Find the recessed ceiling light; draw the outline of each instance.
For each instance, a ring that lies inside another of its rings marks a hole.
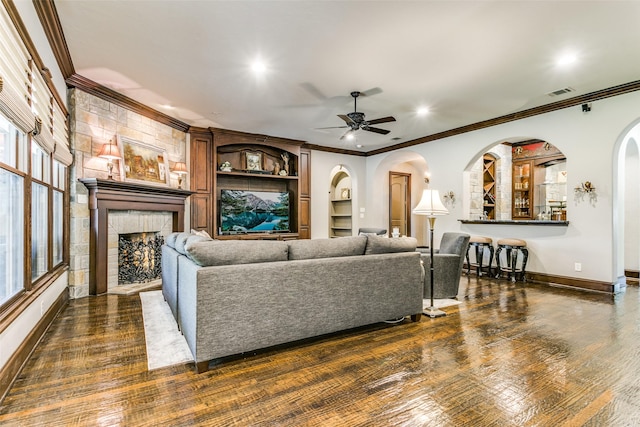
[[[572,52],[568,52],[561,55],[557,58],[556,63],[558,66],[565,67],[570,65],[576,62],[578,58],[577,57],[576,53]]]
[[[169,104],[165,104],[161,106],[166,109],[171,109],[169,110],[176,108]]]
[[[350,141],[356,138],[355,137],[353,134],[354,133],[349,133],[348,135],[347,133],[346,139]]]
[[[358,144],[357,143],[356,148],[361,148],[364,146],[362,144]]]
[[[263,74],[266,70],[266,66],[260,59],[254,61],[251,65],[251,67],[252,71],[256,74]]]
[[[423,107],[419,107],[416,111],[416,114],[419,116],[424,116],[428,114],[430,110],[429,109],[429,108],[425,106],[421,106]]]

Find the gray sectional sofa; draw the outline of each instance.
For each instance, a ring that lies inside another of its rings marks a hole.
[[[293,240],[289,241],[243,240],[218,241],[187,233],[175,233],[168,236],[162,249],[163,293],[193,354],[197,372],[207,371],[210,360],[406,316],[418,322],[422,309],[424,270],[413,238],[392,239],[378,236],[362,236],[333,239]]]

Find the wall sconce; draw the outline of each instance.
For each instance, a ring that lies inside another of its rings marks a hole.
[[[596,191],[595,187],[593,187],[591,182],[589,181],[585,181],[575,188],[574,190],[577,194],[580,193],[591,193]]]
[[[455,206],[455,196],[454,192],[450,190],[451,191],[446,192],[443,194],[444,202],[447,205]]]
[[[107,165],[108,171],[108,179],[113,180],[112,170],[113,168],[113,160],[122,158],[119,151],[118,146],[110,141],[109,143],[103,145],[98,155],[98,157],[107,159],[108,161]]]
[[[182,184],[183,176],[187,174],[188,173],[185,162],[176,162],[172,171],[178,175],[178,189],[182,189]]]
[[[586,181],[575,187],[574,190],[576,199],[583,200],[585,195],[588,195],[592,205],[596,203],[597,198],[596,189],[590,181]]]

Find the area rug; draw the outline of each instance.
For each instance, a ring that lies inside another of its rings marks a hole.
[[[461,301],[460,301],[453,299],[434,299],[434,307],[437,308],[443,308],[457,305],[461,304]],[[431,303],[430,299],[423,299],[423,307],[426,309],[430,307]]]
[[[141,299],[144,325],[145,336],[148,366],[148,370],[152,370],[179,364],[184,364],[194,360],[184,337],[179,331],[175,320],[168,305],[165,300],[160,289],[155,291],[143,292],[139,294]]]

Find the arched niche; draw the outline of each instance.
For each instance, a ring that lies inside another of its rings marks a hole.
[[[567,186],[566,165],[566,157],[557,147],[546,141],[532,138],[509,138],[489,145],[475,155],[465,169],[463,179],[465,189],[463,205],[465,214],[472,220],[545,220],[566,221]]]
[[[344,166],[340,165],[332,171],[330,184],[329,205],[329,237],[341,237],[353,235],[353,207],[352,198],[353,184],[350,172]]]

